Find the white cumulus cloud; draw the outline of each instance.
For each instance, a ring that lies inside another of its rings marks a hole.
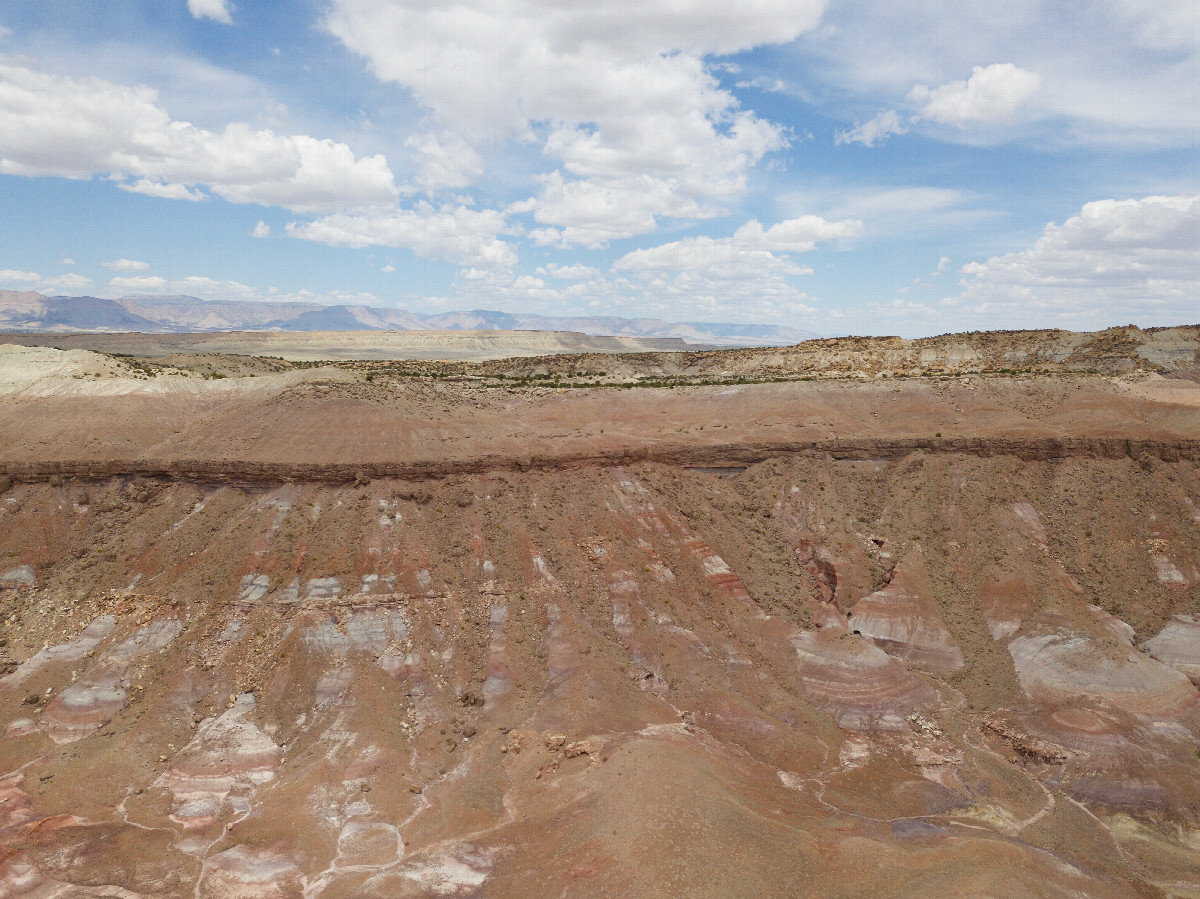
[[[82,290],[92,283],[92,279],[76,273],[67,273],[62,275],[40,280],[38,290],[53,290],[57,289],[68,290]]]
[[[1145,324],[1196,323],[1200,315],[1200,195],[1177,195],[1123,200],[1107,199],[1085,204],[1077,215],[1060,224],[1050,223],[1033,247],[963,266],[963,293],[944,302],[947,310],[964,309],[986,316],[991,327],[1019,323],[1083,327],[1135,321]]]
[[[180,183],[166,183],[159,180],[143,178],[130,182],[119,182],[117,186],[121,189],[130,192],[163,199],[182,200],[197,202],[205,199],[205,195],[202,191],[190,188]]]
[[[909,101],[922,105],[918,117],[940,123],[961,126],[971,122],[989,123],[1006,121],[1040,89],[1041,76],[1008,63],[985,66],[974,66],[972,76],[966,81],[954,81],[934,89],[924,85],[915,85],[908,95]]]
[[[803,216],[764,228],[756,219],[745,224],[728,238],[698,236],[628,253],[613,264],[614,272],[629,272],[638,278],[644,292],[694,304],[698,315],[708,306],[710,314],[727,314],[740,303],[753,302],[758,310],[772,309],[776,315],[812,313],[808,297],[790,284],[788,277],[810,274],[812,270],[791,260],[787,254],[811,251],[817,242],[857,236],[862,233],[862,222],[854,220],[830,222],[816,216]]]
[[[562,280],[575,281],[599,277],[600,269],[580,263],[565,265],[551,263],[537,269],[537,274]]]
[[[146,271],[150,269],[150,264],[143,261],[139,261],[122,258],[101,263],[102,267],[112,270],[129,272],[140,271]]]
[[[418,171],[413,186],[420,190],[430,192],[446,188],[456,188],[468,186],[484,172],[483,161],[479,154],[466,140],[452,133],[441,133],[426,132],[412,135],[405,140],[405,146],[411,151],[418,165]]]
[[[797,264],[784,256],[779,256],[768,250],[743,246],[731,240],[699,236],[646,249],[632,251],[614,263],[613,269],[643,273],[657,272],[662,273],[704,272],[710,278],[728,280],[760,278],[765,275],[798,275],[811,273],[811,269]]]
[[[231,8],[228,0],[187,0],[188,8],[193,17],[198,19],[207,18],[226,24],[232,24]]]
[[[756,89],[771,93],[780,92],[786,87],[785,83],[780,79],[766,76],[760,76],[751,80],[745,81],[739,81],[735,83],[736,87],[742,89]]]
[[[160,291],[166,286],[167,282],[165,278],[158,276],[133,276],[127,277],[119,276],[110,279],[109,286],[119,290],[144,291]]]
[[[92,282],[90,278],[74,273],[68,273],[58,276],[46,278],[34,272],[15,270],[0,270],[0,285],[6,284],[17,285],[24,289],[34,289],[44,293],[59,290],[76,290],[84,288]]]
[[[817,242],[861,236],[864,224],[858,220],[828,221],[816,215],[807,215],[777,223],[766,229],[755,219],[737,229],[731,241],[736,245],[748,248],[769,250],[776,252],[808,252],[815,248]]]
[[[836,133],[835,144],[860,143],[867,147],[872,147],[885,141],[889,136],[905,134],[907,130],[898,113],[893,110],[885,110],[870,120],[851,129]]]
[[[172,282],[167,285],[172,292],[189,295],[194,295],[209,299],[257,300],[262,299],[262,292],[256,288],[233,281],[192,275]]]
[[[158,104],[157,92],[145,86],[129,87],[94,78],[79,79],[42,72],[0,59],[0,174],[43,175],[84,179],[98,174],[120,182],[126,190],[175,199],[200,199],[199,185],[230,202],[281,206],[302,214],[391,205],[399,195],[384,156],[356,157],[346,144],[300,135],[288,136],[234,122],[215,132],[173,119]]]
[[[494,210],[474,210],[462,205],[447,205],[437,208],[423,201],[411,209],[400,209],[372,215],[352,215],[337,213],[306,223],[289,223],[286,230],[290,236],[332,245],[357,247],[380,246],[410,249],[420,257],[446,260],[481,269],[508,268],[517,262],[516,252],[497,236],[506,229],[504,213]]]
[[[640,125],[641,117],[659,115],[679,123],[698,112],[702,119],[729,108],[732,103],[705,78],[701,57],[711,54],[726,55],[764,44],[784,43],[818,24],[827,0],[751,0],[734,6],[721,0],[683,0],[668,4],[623,0],[601,4],[578,3],[573,0],[431,0],[427,2],[334,0],[326,22],[330,30],[352,50],[363,55],[380,78],[404,84],[444,122],[463,134],[523,135],[535,121]]]
[[[259,220],[251,232],[251,236],[258,238],[266,238],[271,236],[271,228],[265,221]]]
[[[710,218],[720,213],[714,207],[702,205],[682,191],[677,181],[644,175],[612,179],[566,180],[557,171],[543,178],[543,188],[539,196],[530,202],[536,222],[553,227],[535,229],[529,233],[536,243],[561,246],[582,245],[593,248],[601,247],[612,241],[656,231],[658,215],[692,219]]]
[[[780,273],[801,274],[809,271],[775,254],[807,252],[815,248],[817,242],[859,236],[863,230],[861,221],[853,220],[830,222],[817,216],[810,215],[780,222],[766,229],[756,220],[751,220],[727,238],[695,237],[629,252],[614,263],[613,269],[635,271],[679,272],[707,269],[727,277],[753,276],[755,267],[767,266]]]
[[[1028,138],[1047,139],[1059,144],[1192,146],[1200,132],[1200,16],[1192,0],[1081,0],[1069,6],[1036,0],[957,3],[952,7],[929,0],[841,0],[830,6],[820,28],[794,43],[795,58],[805,63],[813,78],[854,101],[853,109],[867,103],[912,114],[897,104],[912,85],[924,85],[931,95],[943,89],[931,113],[956,122],[961,115],[989,108],[1002,110],[1033,83],[1012,72],[989,86],[1001,92],[997,102],[969,98],[972,67],[998,61],[1041,78],[1041,88],[1013,112],[1009,128],[973,128],[939,134],[939,139],[976,143]],[[989,76],[974,79],[976,93],[989,85]],[[931,97],[925,97],[912,111],[923,108]]]
[[[631,277],[618,272],[605,273],[587,266],[539,267],[534,276],[515,276],[509,272],[462,271],[458,283],[474,303],[490,303],[503,308],[519,301],[522,308],[560,314],[654,316],[677,320],[745,320],[749,313],[757,322],[811,316],[814,311],[811,298],[787,282],[787,277],[807,270],[767,253],[757,263],[753,256],[677,273],[651,271],[635,272]],[[733,272],[739,265],[744,267],[740,274]]]
[[[405,86],[431,114],[440,135],[428,148],[422,177],[454,186],[476,176],[482,163],[465,149],[508,139],[540,142],[544,154],[559,165],[564,188],[549,187],[537,204],[541,242],[595,246],[617,236],[643,233],[656,227],[655,215],[673,216],[708,198],[728,197],[742,190],[747,169],[787,143],[785,129],[741,108],[735,95],[721,87],[704,58],[789,41],[818,24],[827,0],[751,0],[735,6],[721,0],[688,0],[667,4],[627,0],[598,4],[561,0],[432,0],[428,2],[334,0],[325,24],[349,49],[362,55],[380,79]],[[629,180],[644,177],[656,180],[656,189],[629,215],[608,200],[628,191]],[[424,138],[413,141],[413,150],[426,150]]]

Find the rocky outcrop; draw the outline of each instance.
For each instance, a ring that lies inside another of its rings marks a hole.
[[[880,649],[844,630],[827,628],[816,631],[803,631],[792,637],[805,689],[817,705],[829,712],[842,727],[854,729],[882,728],[895,730],[905,727],[906,717],[915,709],[933,702],[936,695],[930,686]]]
[[[252,718],[256,705],[253,694],[244,694],[235,698],[224,713],[200,723],[193,739],[172,759],[170,768],[156,781],[155,786],[170,793],[172,800],[171,820],[189,831],[223,826],[247,809],[247,797],[259,787],[273,779],[282,754],[278,746],[254,724]]]
[[[1134,650],[1127,642],[1115,638],[1099,641],[1081,634],[1055,632],[1014,638],[1008,645],[1021,685],[1031,698],[1049,702],[1063,702],[1083,697],[1110,703],[1127,711],[1151,715],[1169,713],[1197,700],[1196,689],[1183,674]]]
[[[8,570],[0,575],[0,588],[9,587],[30,587],[36,585],[36,577],[33,568],[27,564],[23,564]]]
[[[1194,615],[1181,614],[1172,617],[1158,634],[1145,642],[1142,647],[1154,658],[1176,669],[1185,675],[1195,684],[1200,685],[1200,618]]]
[[[182,624],[177,618],[162,618],[148,624],[103,655],[77,680],[72,683],[49,703],[42,718],[42,727],[55,743],[70,743],[85,738],[107,723],[130,701],[131,697],[144,689],[143,685],[132,683],[129,674],[135,663],[146,656],[163,649],[182,631]]]
[[[1083,459],[1153,458],[1168,462],[1200,461],[1200,440],[1141,440],[1121,438],[1016,438],[963,437],[959,438],[862,438],[812,441],[746,442],[704,445],[655,443],[580,454],[485,455],[464,459],[448,458],[392,462],[294,463],[239,460],[177,460],[136,458],[127,460],[34,462],[0,461],[0,472],[18,483],[46,483],[54,479],[94,482],[118,478],[144,478],[214,484],[273,485],[286,483],[353,484],[374,479],[424,480],[482,473],[569,470],[653,462],[689,467],[749,465],[775,457],[794,455],[818,455],[846,461],[894,461],[916,453],[973,456],[987,458],[1010,456],[1025,462]]]
[[[910,566],[901,563],[888,586],[859,600],[851,609],[847,626],[856,634],[860,634],[892,656],[939,671],[950,672],[960,668],[964,665],[962,652],[954,643],[951,634],[937,615],[932,603],[920,585],[923,579],[919,574],[910,573]]]

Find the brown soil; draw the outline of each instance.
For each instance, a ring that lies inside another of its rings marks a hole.
[[[1178,334],[1025,336],[1030,351],[1103,371],[871,378],[866,364],[837,378],[681,386],[532,387],[515,368],[462,382],[436,365],[414,374],[377,366],[301,367],[248,358],[241,376],[200,377],[194,368],[40,349],[0,373],[0,896],[756,895],[1190,895],[1200,890],[1200,696],[1186,674],[1200,669],[1184,638],[1159,662],[1153,637],[1200,617],[1200,391],[1179,361],[1197,348]],[[710,381],[774,374],[739,365],[765,350],[704,357]],[[660,384],[663,376],[624,358],[572,367]],[[1021,347],[1015,336],[961,335],[952,345],[980,356]],[[825,348],[852,360],[874,349],[849,343]]]

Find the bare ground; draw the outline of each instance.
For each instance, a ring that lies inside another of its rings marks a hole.
[[[781,895],[1193,895],[1200,891],[1200,460],[1200,410],[1185,339],[1108,343],[1078,364],[1085,336],[1037,344],[1051,372],[945,371],[945,355],[902,378],[864,364],[807,381],[736,353],[701,363],[563,360],[557,383],[609,380],[603,387],[534,386],[521,359],[486,372],[351,365],[303,368],[260,359],[167,367],[78,351],[12,350],[0,358],[0,728],[0,894],[30,896]],[[667,384],[671,377],[754,383]]]

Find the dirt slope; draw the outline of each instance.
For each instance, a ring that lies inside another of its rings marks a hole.
[[[624,389],[499,386],[346,368],[270,369],[216,380],[105,357],[43,350],[0,373],[0,896],[876,896],[881,895],[1184,896],[1200,894],[1200,386],[1156,372],[824,381]]]

